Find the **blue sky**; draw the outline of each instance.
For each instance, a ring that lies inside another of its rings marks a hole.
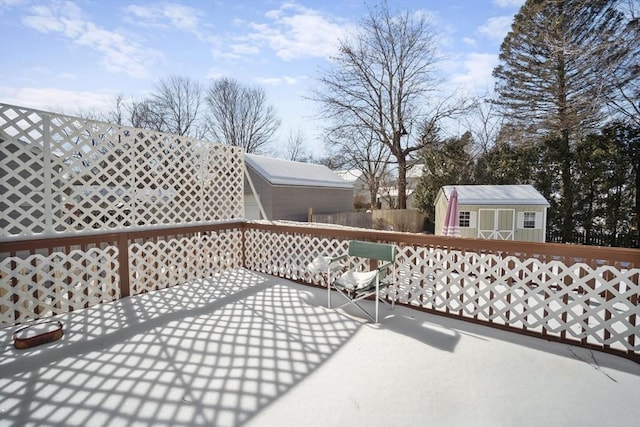
[[[284,145],[290,132],[301,130],[307,142],[307,149],[314,155],[322,154],[320,123],[314,116],[317,106],[303,98],[314,84],[320,67],[328,66],[327,58],[333,54],[338,38],[360,22],[374,2],[358,0],[300,0],[296,1],[202,0],[195,1],[99,0],[60,1],[38,0],[0,0],[0,102],[41,109],[56,109],[73,115],[82,110],[98,110],[112,107],[115,96],[140,99],[150,92],[159,79],[172,75],[187,76],[206,84],[211,78],[230,77],[247,84],[263,86],[282,121],[274,149]],[[500,44],[523,0],[389,0],[389,8],[429,14],[435,31],[439,35],[438,47],[443,59],[438,65],[445,93],[455,90],[482,93],[494,87],[490,72],[497,63]]]

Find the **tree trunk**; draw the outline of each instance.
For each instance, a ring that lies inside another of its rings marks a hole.
[[[562,154],[562,184],[563,188],[562,197],[562,213],[563,217],[562,222],[562,239],[564,243],[572,242],[574,225],[573,220],[574,216],[573,207],[574,194],[573,189],[573,183],[571,171],[572,160],[571,157],[571,149],[569,143],[569,130],[562,130],[562,142],[563,146],[561,150]]]
[[[635,177],[635,209],[634,207],[635,214],[632,220],[632,227],[635,226],[635,233],[640,235],[640,160],[634,169]]]
[[[406,190],[407,184],[406,180],[407,164],[406,159],[404,155],[397,156],[398,164],[398,176],[397,189],[398,193],[397,202],[397,209],[406,209]]]
[[[373,186],[369,188],[370,192],[370,204],[371,209],[377,209],[378,207],[377,200],[378,186]]]

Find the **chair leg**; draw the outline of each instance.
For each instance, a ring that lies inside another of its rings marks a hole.
[[[393,295],[392,293],[392,298],[391,305],[392,309],[394,309],[397,296],[397,291],[395,283],[394,285],[390,286],[389,289],[392,289]]]
[[[376,318],[368,312],[357,302],[367,297],[372,295],[370,294],[359,297],[353,298],[342,291],[338,288],[336,288],[339,294],[343,296],[347,301],[343,304],[334,308],[339,309],[348,306],[354,306],[360,310],[366,317],[372,321],[377,323]]]
[[[379,279],[377,275],[376,278],[376,284],[375,303],[375,321],[376,325],[378,323],[379,311]]]
[[[331,308],[331,304],[330,300],[331,296],[330,292],[331,290],[331,270],[329,266],[327,273],[327,294],[328,308]]]

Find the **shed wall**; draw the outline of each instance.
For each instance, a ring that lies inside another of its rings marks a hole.
[[[513,240],[521,241],[544,242],[546,229],[546,207],[539,205],[461,205],[459,207],[459,211],[467,211],[471,212],[471,227],[460,227],[460,236],[467,238],[479,238],[479,227],[490,228],[496,224],[487,222],[487,216],[486,214],[481,218],[479,211],[482,209],[487,210],[514,210],[513,220],[514,224]],[[444,196],[444,192],[440,189],[436,197],[435,210],[435,235],[442,235],[443,223],[447,205],[447,200]],[[524,212],[535,212],[539,213],[540,225],[535,229],[526,229],[519,226],[519,215]],[[504,228],[508,227],[509,217],[505,212],[498,215],[498,225]]]
[[[263,207],[269,219],[272,219],[273,215],[272,208],[272,186],[261,176],[255,173],[251,168],[247,168]],[[245,177],[245,213],[255,212],[255,209],[252,208],[251,204],[255,203],[257,209],[257,201],[251,197],[247,198],[247,195],[252,195],[252,191],[250,186],[247,182]],[[260,219],[258,218],[250,218],[247,216],[248,219]]]
[[[483,238],[479,234],[479,230],[487,230],[492,228],[504,230],[510,228],[511,224],[511,216],[507,211],[513,211],[513,239],[509,240],[540,242],[545,242],[546,207],[538,205],[459,205],[459,212],[467,211],[471,212],[471,227],[460,227],[460,233],[461,237],[475,238]],[[525,212],[534,212],[539,213],[537,227],[534,229],[523,228],[521,222],[521,215]],[[446,210],[446,203],[443,212],[443,217]],[[485,210],[485,214],[481,214],[481,210]],[[488,216],[494,216],[489,221]],[[499,211],[496,216],[495,211]]]
[[[307,221],[308,217],[308,209],[312,208],[314,213],[323,214],[351,211],[353,204],[353,190],[350,188],[331,188],[288,186],[276,186],[271,188],[272,200],[271,199],[273,219],[278,219],[300,221]]]
[[[336,188],[293,186],[273,186],[260,175],[248,168],[250,175],[269,220],[283,220],[308,221],[308,209],[312,208],[314,213],[323,214],[351,211],[353,206],[353,188]],[[250,186],[245,182],[245,194],[251,194]],[[252,199],[245,196],[245,203],[252,203]],[[247,206],[247,211],[251,213],[251,208]]]
[[[440,189],[437,194],[436,198],[435,207],[435,224],[434,233],[437,235],[442,235],[443,226],[445,213],[446,213],[447,201],[446,197],[444,197],[444,193],[442,189]],[[466,237],[472,237],[465,235],[463,236],[461,231],[461,236]]]

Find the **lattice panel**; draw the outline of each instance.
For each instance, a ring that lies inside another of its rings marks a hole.
[[[241,149],[188,138],[0,104],[0,167],[2,199],[1,236],[39,235],[90,230],[120,229],[147,225],[210,222],[243,217],[243,154]]]
[[[120,295],[118,269],[118,249],[112,245],[103,249],[93,248],[86,251],[74,250],[69,253],[55,252],[47,256],[36,254],[24,258],[18,257],[6,257],[0,261],[0,324],[14,324],[84,308],[118,299]]]
[[[618,269],[612,266],[594,267],[581,263],[568,266],[558,261],[545,262],[534,258],[524,260],[511,256],[488,255],[435,249],[403,247],[399,259],[398,300],[402,302],[449,313],[556,336],[568,337],[615,348],[636,351],[640,351],[640,328],[638,316],[639,284],[640,269]]]
[[[0,227],[2,235],[38,234],[45,231],[45,182],[43,178],[44,169],[42,123],[42,117],[33,111],[8,109],[0,105],[0,196],[0,213]]]
[[[223,270],[242,267],[242,233],[238,230],[230,230],[212,234],[200,235],[189,238],[142,242],[129,245],[130,283],[132,295],[170,287],[205,277],[209,277]]]
[[[640,268],[623,269],[612,266],[595,266],[579,263],[568,266],[558,261],[547,262],[532,258],[523,260],[518,257],[455,251],[422,247],[405,246],[400,248],[396,261],[394,282],[396,286],[388,296],[399,302],[463,317],[559,337],[626,351],[640,352]],[[248,228],[246,232],[246,264],[250,269],[293,279],[324,285],[325,277],[306,272],[306,265],[318,254],[336,256],[347,252],[348,241],[321,239],[309,235],[276,233]]]
[[[134,184],[131,171],[133,160],[131,149],[132,141],[129,131],[105,123],[93,122],[72,117],[53,115],[50,120],[50,137],[51,149],[54,154],[51,158],[52,167],[54,200],[62,202],[62,206],[58,205],[56,210],[54,230],[60,232],[76,230],[125,228],[134,224],[134,217],[131,207]]]
[[[306,282],[326,285],[326,276],[319,274],[313,274],[308,271],[307,266],[314,258],[320,255],[337,256],[346,254],[348,250],[348,242],[334,239],[320,238],[308,235],[277,233],[252,229],[245,231],[246,238],[245,245],[245,264],[249,269],[294,280],[302,280]],[[368,268],[363,260],[356,260],[356,265],[345,265],[345,268]]]
[[[174,224],[184,222],[185,217],[192,220],[188,222],[208,222],[243,217],[243,160],[241,150],[237,147],[215,145],[202,141],[145,131],[137,130],[135,143],[136,161],[135,181],[137,187],[145,190],[137,192],[136,219],[145,224]]]

